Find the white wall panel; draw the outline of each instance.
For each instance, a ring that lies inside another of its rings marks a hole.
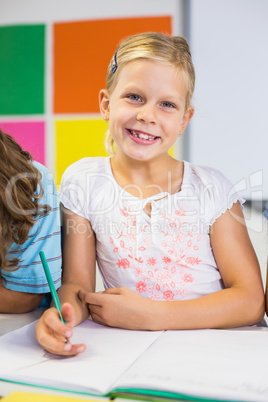
[[[248,199],[268,199],[268,131],[267,127],[268,103],[268,0],[190,0],[190,27],[189,31],[191,47],[197,76],[194,103],[197,112],[190,124],[189,149],[189,159],[193,162],[212,166],[221,170],[236,184],[242,195]]]

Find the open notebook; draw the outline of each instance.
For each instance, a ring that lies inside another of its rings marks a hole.
[[[203,330],[152,332],[146,331],[131,331],[101,326],[87,320],[74,329],[74,342],[83,342],[87,344],[87,352],[71,358],[55,357],[45,352],[37,343],[35,336],[35,322],[29,325],[0,337],[0,378],[3,380],[100,396],[119,396],[155,400],[170,398],[187,400],[204,401],[216,400],[225,401],[237,401],[268,402],[268,330],[259,328],[244,328],[236,330]]]

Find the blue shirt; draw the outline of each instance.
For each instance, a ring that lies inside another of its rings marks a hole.
[[[39,253],[42,249],[46,257],[56,289],[61,285],[61,231],[58,194],[52,175],[44,166],[37,162],[33,162],[35,166],[42,174],[43,197],[39,200],[39,204],[43,205],[47,204],[51,207],[51,211],[46,216],[37,216],[34,224],[29,233],[29,237],[23,245],[12,244],[9,251],[16,252],[15,256],[19,258],[20,262],[19,268],[14,271],[9,271],[0,269],[0,273],[4,286],[11,290],[30,293],[50,293],[49,287],[40,258]]]

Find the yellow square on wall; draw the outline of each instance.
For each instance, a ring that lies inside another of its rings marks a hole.
[[[71,120],[57,121],[55,122],[56,140],[56,184],[59,185],[63,174],[67,167],[76,161],[84,157],[107,156],[108,154],[105,149],[104,140],[105,142],[105,134],[108,128],[108,124],[104,122],[100,117],[99,119],[85,120]]]

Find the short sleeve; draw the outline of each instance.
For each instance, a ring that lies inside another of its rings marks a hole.
[[[218,218],[229,209],[231,209],[234,203],[238,202],[242,205],[245,201],[237,192],[235,187],[228,178],[218,170],[213,168],[195,165],[191,165],[195,176],[195,181],[196,193],[199,193],[200,208],[204,213],[206,222],[210,227],[215,221]]]
[[[109,158],[101,157],[88,157],[80,160],[69,166],[63,174],[60,187],[60,201],[64,207],[81,216],[91,221],[92,215],[101,214],[103,213],[99,211],[104,211],[110,208],[112,202],[118,195],[115,190],[114,181],[109,171],[107,171],[107,167],[109,164]]]
[[[20,265],[18,269],[14,271],[1,270],[1,275],[4,286],[9,289],[16,291],[31,293],[49,293],[50,289],[40,260],[39,252],[43,251],[46,257],[56,290],[61,284],[61,234],[58,193],[52,176],[45,167],[34,161],[35,165],[42,175],[42,184],[44,193],[43,198],[39,200],[40,205],[48,204],[51,208],[50,212],[44,216],[38,216],[34,224],[29,233],[29,239],[21,246],[12,243],[11,251],[16,253],[16,255],[20,260]]]
[[[67,168],[64,173],[61,180],[60,189],[60,201],[64,207],[77,214],[83,217],[86,217],[86,207],[88,199],[90,193],[88,188],[87,177],[88,173],[86,169],[84,170],[82,161],[78,161]]]

